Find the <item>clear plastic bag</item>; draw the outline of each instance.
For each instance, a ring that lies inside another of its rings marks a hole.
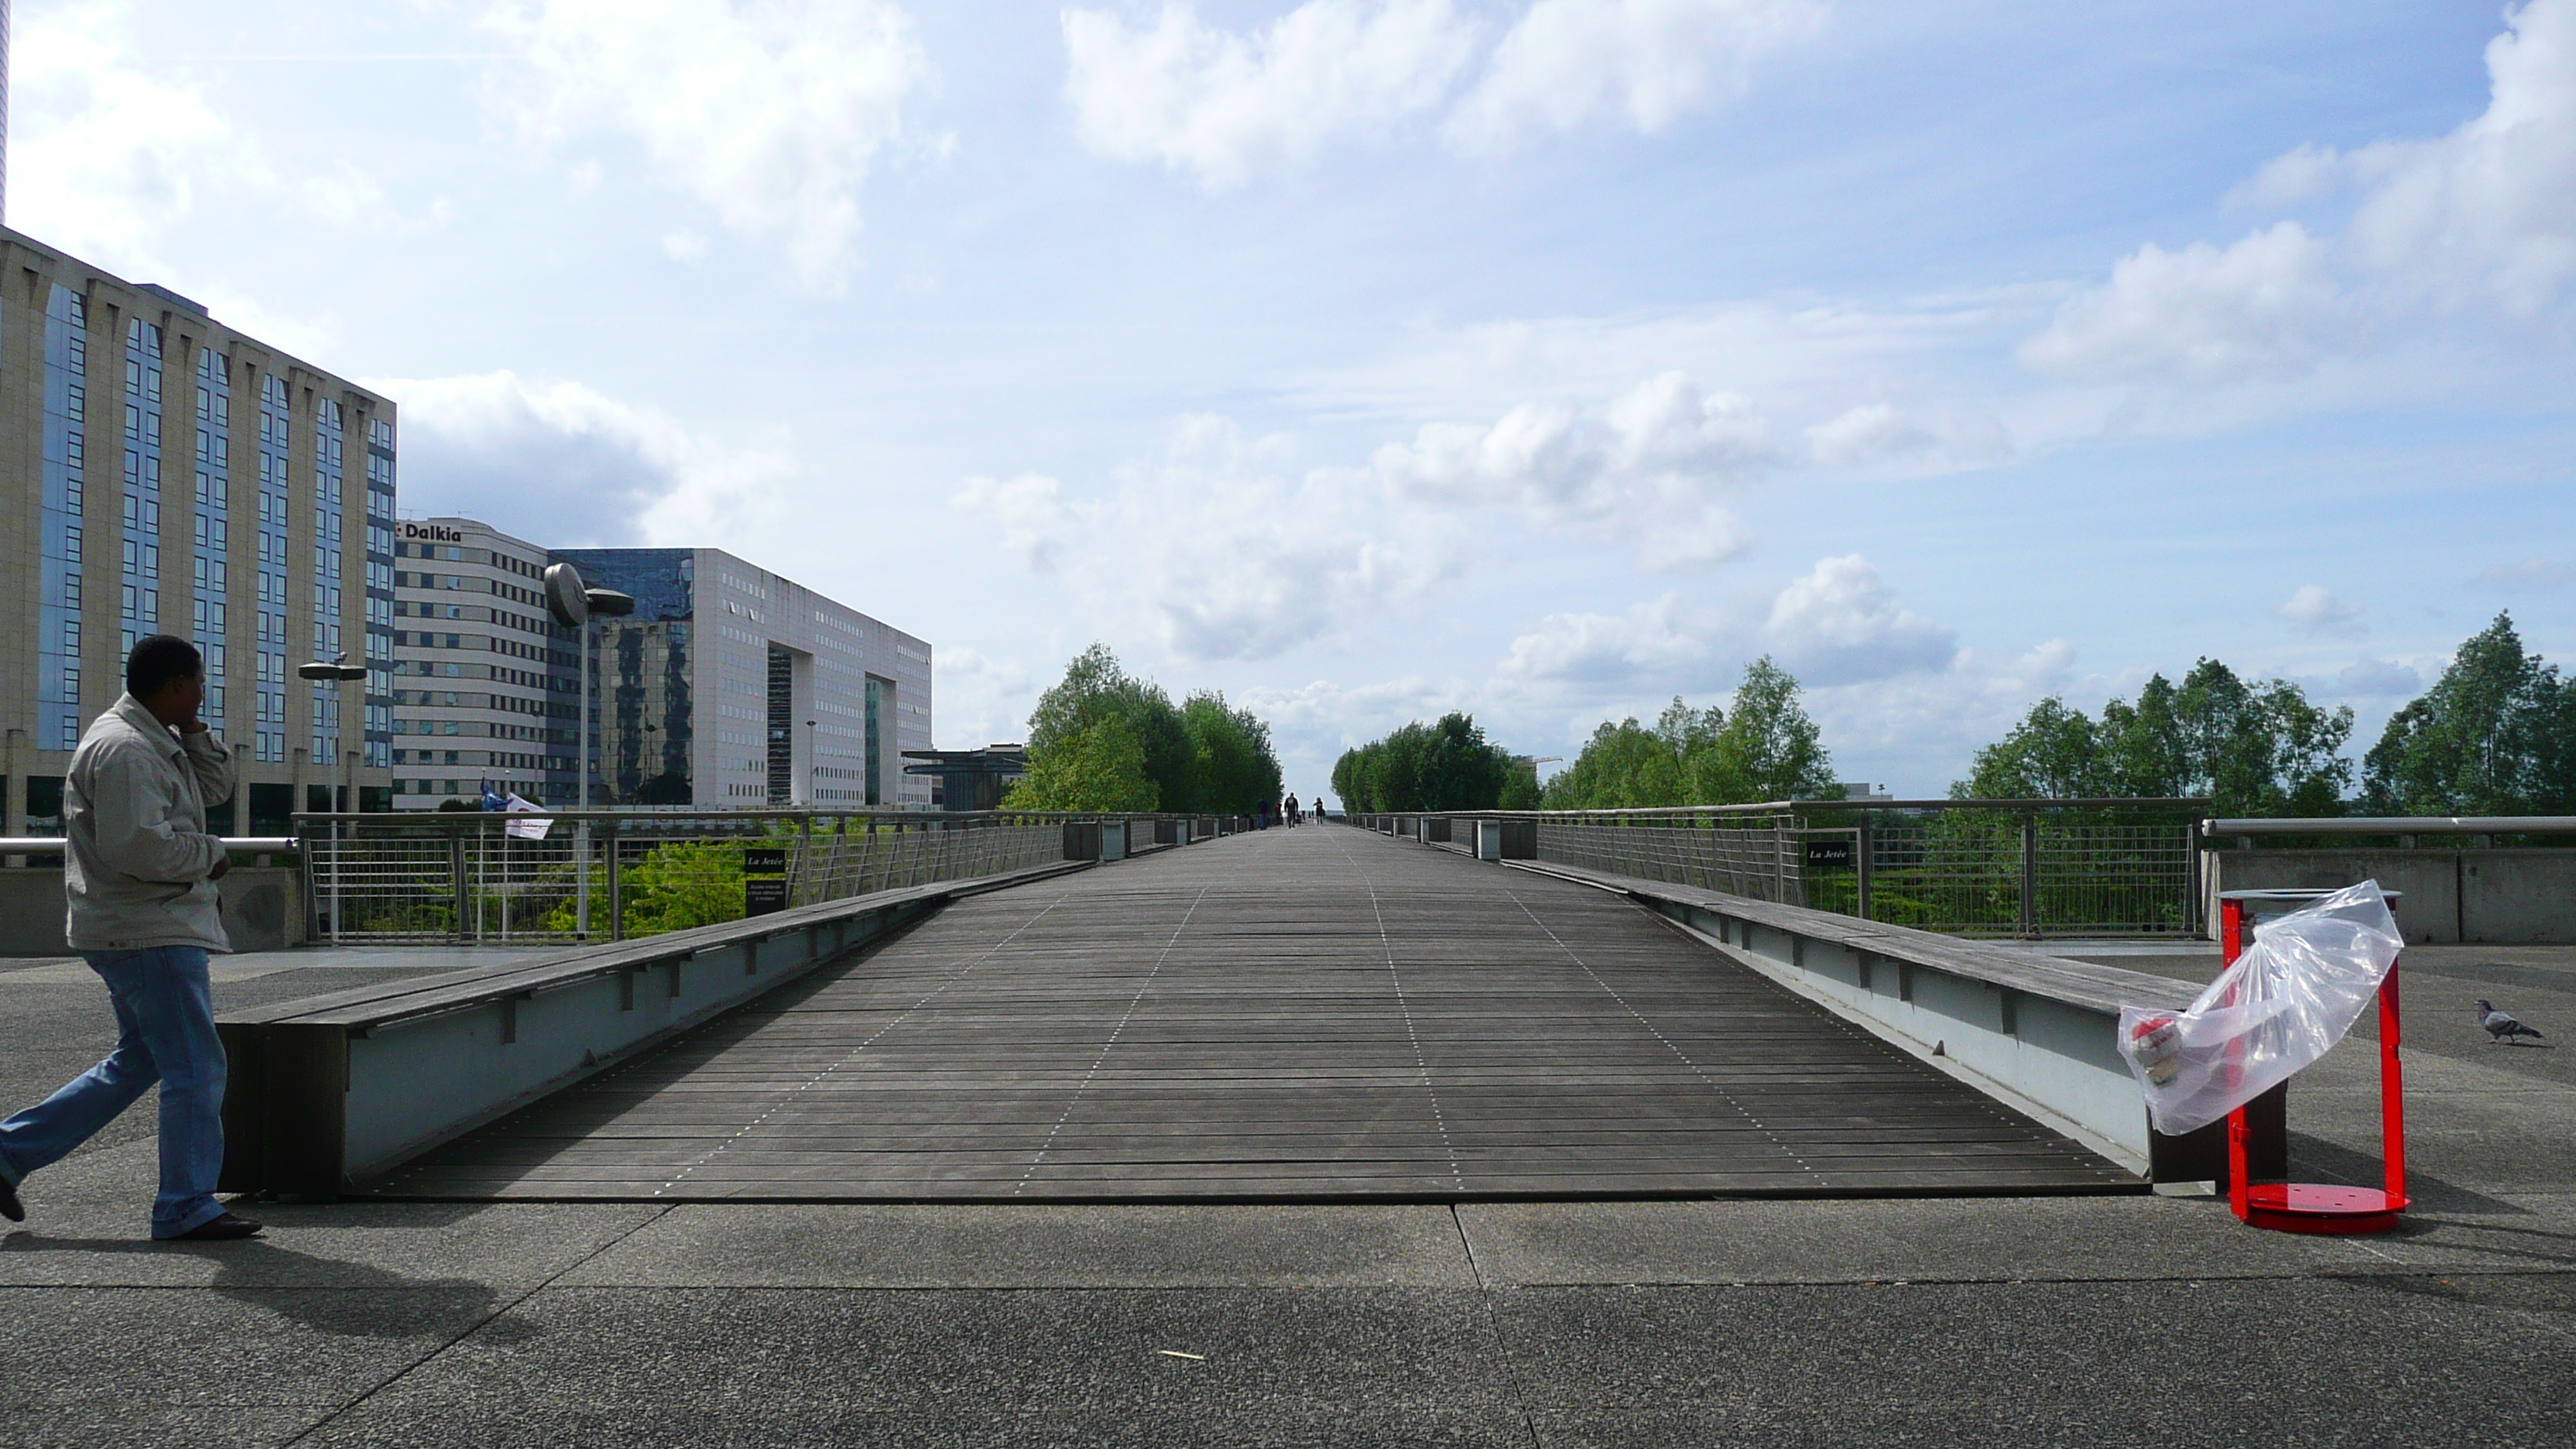
[[[2264,923],[2252,945],[2184,1012],[2124,1006],[2119,1026],[2118,1046],[2142,1086],[2155,1130],[2177,1136],[2215,1122],[2321,1057],[2342,1038],[2374,995],[2403,946],[2402,937],[2375,879],[2334,893],[2303,909]]]

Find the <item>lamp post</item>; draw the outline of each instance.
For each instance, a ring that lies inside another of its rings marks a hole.
[[[577,806],[586,811],[590,802],[590,751],[592,672],[589,625],[592,616],[623,617],[635,612],[635,599],[622,591],[588,588],[576,567],[566,561],[550,565],[544,573],[544,592],[549,613],[561,625],[575,631],[581,668],[581,712],[577,749]],[[576,937],[586,940],[588,928],[590,822],[578,822],[576,834],[580,863],[577,873]]]
[[[335,789],[332,812],[329,887],[331,940],[336,944],[341,939],[342,921],[340,882],[341,833],[340,807],[343,803]],[[342,651],[330,661],[311,661],[298,666],[298,677],[307,681],[347,683],[366,679],[369,670],[362,664],[353,666],[346,663],[346,654]],[[353,777],[349,771],[348,755],[344,753],[341,771],[349,796],[345,803],[355,808]],[[344,688],[341,692],[342,721],[344,728],[348,714]],[[327,762],[315,761],[327,769]]]
[[[819,748],[817,732],[818,720],[809,719],[804,722],[809,733],[807,782],[805,805],[811,810],[819,805],[819,789],[816,782],[819,777]]]

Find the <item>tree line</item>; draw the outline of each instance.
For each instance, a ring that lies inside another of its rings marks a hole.
[[[1547,785],[1543,804],[1552,809],[1643,808],[1821,798],[1840,794],[1817,726],[1804,709],[1798,680],[1766,655],[1752,664],[1727,705],[1695,709],[1677,695],[1650,728],[1632,717],[1598,726],[1575,761]]]
[[[1069,662],[1064,678],[1042,695],[1028,724],[1028,772],[1003,801],[1006,809],[1251,814],[1280,796],[1282,775],[1266,722],[1212,690],[1193,693],[1177,707],[1160,684],[1128,675],[1106,645],[1096,643]]]
[[[1533,764],[1488,741],[1471,716],[1453,711],[1431,724],[1414,721],[1380,739],[1345,751],[1335,763],[1330,784],[1346,812],[1433,811],[1536,808],[1540,798]]]
[[[1752,664],[1728,704],[1695,709],[1677,696],[1650,728],[1632,717],[1599,725],[1571,766],[1540,789],[1533,764],[1489,742],[1470,716],[1453,712],[1434,724],[1412,723],[1375,742],[1346,751],[1334,767],[1333,788],[1347,809],[1359,811],[1640,808],[1700,804],[1748,803],[1836,794],[1829,756],[1802,704],[1797,679],[1766,656]]]
[[[2206,796],[2219,817],[2374,815],[2495,815],[2576,813],[2576,683],[2525,649],[2507,613],[2463,644],[2434,686],[2395,714],[2360,764],[2357,798],[2354,762],[2343,754],[2355,727],[2350,708],[2320,709],[2291,681],[2245,679],[2216,659],[2201,658],[2178,686],[2156,673],[2141,687],[2135,701],[2115,697],[2094,718],[2054,697],[2040,701],[2004,738],[1977,751],[1970,776],[1952,785],[1954,798]]]

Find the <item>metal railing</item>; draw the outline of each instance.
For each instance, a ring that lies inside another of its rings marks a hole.
[[[308,940],[550,943],[591,939],[619,940],[728,922],[753,914],[944,881],[983,876],[1068,858],[1068,824],[1134,819],[1150,838],[1152,817],[1111,817],[1009,812],[956,813],[753,810],[689,814],[670,811],[564,810],[534,813],[460,812],[301,814],[296,817],[306,888]]]
[[[1628,810],[1353,814],[1348,823],[1436,842],[1450,830],[1430,823],[1476,819],[1531,823],[1525,858],[1955,934],[2023,938],[2199,934],[2202,930],[2197,832],[2205,799],[2122,798],[2065,800],[1850,800]]]
[[[2576,815],[2534,816],[2237,818],[2206,819],[2200,823],[2201,837],[2211,848],[2226,840],[2249,848],[2257,837],[2276,838],[2356,837],[2386,839],[2410,848],[2422,836],[2489,849],[2497,835],[2535,843],[2542,838],[2576,839]]]

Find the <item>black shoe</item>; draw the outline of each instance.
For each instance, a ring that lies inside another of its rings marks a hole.
[[[213,1241],[243,1239],[255,1236],[263,1231],[263,1224],[235,1215],[227,1210],[218,1217],[174,1237],[171,1241]]]
[[[0,1216],[12,1222],[24,1222],[27,1213],[14,1187],[4,1179],[0,1179]]]

